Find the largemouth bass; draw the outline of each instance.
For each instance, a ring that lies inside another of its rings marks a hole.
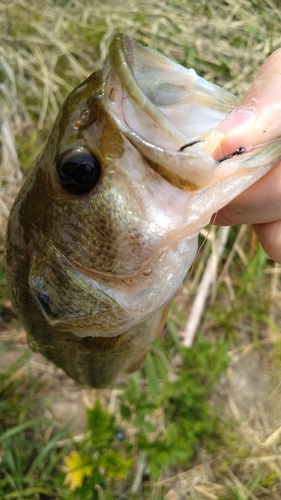
[[[198,231],[209,222],[212,215],[263,175],[281,158],[281,143],[277,141],[251,150],[244,145],[230,156],[216,161],[211,154],[226,134],[217,126],[237,105],[237,98],[221,88],[199,77],[194,70],[184,68],[151,49],[143,47],[124,35],[117,35],[112,42],[103,68],[95,72],[72,92],[63,104],[44,148],[27,178],[12,208],[8,225],[6,248],[8,276],[15,306],[26,330],[30,347],[42,353],[75,380],[93,387],[102,387],[113,383],[120,373],[137,369],[144,359],[151,342],[160,332],[165,321],[169,303],[193,262],[197,248]]]

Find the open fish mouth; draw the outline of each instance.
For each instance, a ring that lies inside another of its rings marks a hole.
[[[236,107],[238,99],[230,93],[218,86],[207,81],[196,74],[195,70],[185,68],[173,62],[161,54],[137,43],[125,35],[119,34],[114,39],[109,50],[107,62],[104,67],[104,91],[108,109],[123,133],[149,162],[150,166],[171,184],[185,191],[193,191],[204,188],[242,168],[249,168],[272,164],[280,154],[280,140],[261,145],[254,149],[243,144],[232,154],[218,160],[213,158],[212,154],[225,135],[224,131],[217,126]],[[227,171],[221,164],[227,160]],[[228,161],[234,158],[234,162]]]

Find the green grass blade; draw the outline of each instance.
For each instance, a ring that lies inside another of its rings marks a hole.
[[[34,427],[36,425],[45,421],[45,419],[37,419],[26,422],[25,422],[13,428],[8,430],[1,435],[0,436],[0,443],[20,433],[25,430],[25,429]]]
[[[2,500],[9,500],[16,499],[21,500],[21,499],[29,496],[32,499],[34,499],[34,495],[40,494],[49,496],[54,497],[55,493],[55,491],[47,488],[35,487],[31,488],[29,488],[16,491],[5,494],[2,498]]]
[[[151,353],[148,353],[148,354],[145,361],[145,370],[148,384],[149,388],[150,395],[153,401],[158,395],[159,391],[159,384],[158,379],[157,372],[155,368],[154,355],[153,357]]]
[[[31,465],[26,475],[27,477],[32,475],[32,474],[39,465],[43,463],[45,459],[51,451],[57,447],[57,444],[60,439],[67,434],[67,428],[63,428],[57,432],[37,456]]]

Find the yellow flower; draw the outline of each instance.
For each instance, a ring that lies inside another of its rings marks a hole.
[[[70,490],[73,491],[76,489],[81,487],[84,479],[87,476],[91,476],[93,469],[93,465],[89,465],[89,457],[82,457],[77,451],[73,451],[69,456],[65,456],[63,459],[66,465],[63,467],[66,474],[65,481],[64,479],[64,484],[69,485]]]

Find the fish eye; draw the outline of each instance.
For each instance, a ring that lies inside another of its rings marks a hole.
[[[100,178],[101,174],[101,168],[97,159],[88,151],[81,148],[78,150],[73,150],[67,154],[60,155],[56,162],[56,167],[61,184],[64,189],[70,193],[78,195],[88,193],[93,190]]]

